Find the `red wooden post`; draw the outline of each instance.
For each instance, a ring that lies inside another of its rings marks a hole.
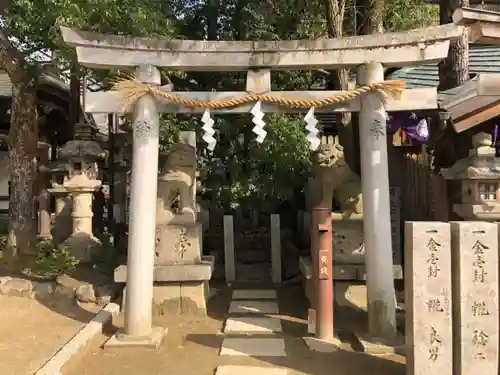
[[[332,238],[331,209],[323,207],[313,207],[312,211],[311,242],[311,257],[313,269],[313,279],[315,283],[314,306],[316,311],[315,334],[316,338],[324,340],[332,340],[334,337],[334,300],[333,277],[332,254]]]

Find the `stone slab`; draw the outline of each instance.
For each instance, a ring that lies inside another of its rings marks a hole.
[[[271,317],[231,317],[227,319],[224,330],[224,333],[265,333],[282,332],[282,327],[281,320],[277,318]]]
[[[284,368],[274,367],[245,366],[237,365],[224,365],[222,366],[218,366],[216,370],[215,375],[288,375],[288,370]]]
[[[202,256],[200,264],[182,264],[160,265],[154,265],[154,281],[162,282],[169,281],[199,281],[210,280],[214,269],[214,256]],[[121,265],[115,269],[114,276],[114,281],[118,283],[126,283],[127,265]]]
[[[405,338],[400,337],[390,340],[370,337],[364,334],[356,333],[356,337],[360,344],[363,352],[368,354],[384,356],[385,355],[393,355],[397,354],[401,355],[405,355],[406,350],[405,343]],[[428,351],[424,352],[428,357],[429,355]],[[434,370],[428,373],[433,375]],[[423,373],[419,375],[427,375]],[[417,375],[417,373],[413,374]]]
[[[249,301],[240,300],[236,301],[232,301],[229,308],[229,314],[235,314],[233,313],[242,314],[278,314],[279,310],[277,302],[271,301]]]
[[[196,316],[207,316],[207,305],[206,303],[210,296],[210,288],[207,281],[192,281],[190,282],[182,282],[154,283],[153,288],[153,316],[162,316],[168,314],[172,314]],[[122,312],[125,312],[126,286],[122,294]]]
[[[167,333],[167,329],[163,327],[153,327],[152,331],[150,335],[145,337],[132,337],[123,335],[119,332],[111,337],[104,345],[104,349],[111,348],[116,348],[137,347],[157,349],[161,343],[164,337]]]
[[[232,300],[251,300],[255,299],[257,300],[264,299],[262,300],[272,299],[276,299],[277,295],[276,290],[270,289],[267,290],[265,289],[260,290],[256,289],[243,289],[239,290],[234,290],[232,296]]]
[[[452,244],[453,298],[456,302],[453,313],[454,349],[454,374],[498,374],[498,365],[499,339],[498,335],[499,325],[498,298],[499,289],[498,266],[498,228],[497,223],[489,222],[451,222]]]
[[[219,355],[236,356],[263,357],[286,357],[285,342],[284,338],[225,338],[222,343]]]
[[[306,345],[310,350],[323,353],[329,353],[334,352],[338,350],[342,344],[342,342],[339,338],[335,337],[329,340],[324,340],[311,336],[307,336],[303,338]]]
[[[407,363],[407,375],[437,374],[452,375],[452,370],[452,310],[451,301],[452,297],[451,278],[451,236],[449,223],[437,222],[405,222],[405,283],[406,333]]]

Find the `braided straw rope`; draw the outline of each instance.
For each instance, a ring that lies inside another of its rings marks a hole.
[[[347,91],[321,99],[289,99],[267,94],[254,94],[250,93],[244,96],[227,99],[215,100],[201,100],[189,99],[161,90],[158,86],[146,84],[140,81],[136,77],[132,76],[114,81],[111,91],[117,93],[121,98],[121,109],[123,113],[134,104],[138,99],[147,94],[163,98],[178,105],[193,108],[218,109],[235,107],[246,103],[260,101],[274,104],[291,108],[302,108],[321,107],[341,103],[352,99],[364,93],[375,91],[380,92],[384,100],[388,97],[399,99],[404,88],[404,81],[400,80],[385,81],[371,84],[360,87],[354,90]]]

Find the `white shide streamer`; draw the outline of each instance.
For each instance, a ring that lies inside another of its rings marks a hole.
[[[216,139],[214,137],[215,131],[213,127],[215,123],[215,121],[211,118],[211,114],[209,109],[206,109],[203,114],[201,120],[201,122],[205,125],[201,128],[203,129],[205,133],[202,138],[207,144],[207,146],[208,150],[213,151],[215,147],[216,143]]]
[[[319,131],[316,127],[318,122],[315,116],[314,111],[314,107],[311,107],[303,119],[306,123],[306,130],[308,130],[307,140],[309,141],[310,146],[309,146],[312,151],[316,151],[321,143],[321,139],[318,137]]]
[[[261,109],[261,103],[259,100],[253,107],[250,112],[253,116],[252,121],[255,125],[254,129],[253,127],[253,131],[257,136],[256,141],[259,143],[263,143],[266,137],[267,133],[264,129],[265,123],[263,120],[264,114]]]

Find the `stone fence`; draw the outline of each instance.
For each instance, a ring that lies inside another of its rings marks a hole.
[[[406,325],[407,374],[444,375],[465,374],[498,375],[499,340],[499,307],[498,303],[499,281],[498,274],[499,224],[491,222],[405,222],[405,291]]]

